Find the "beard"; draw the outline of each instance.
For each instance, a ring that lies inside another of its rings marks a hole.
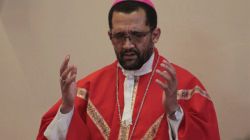
[[[153,46],[147,46],[145,50],[141,51],[135,47],[130,49],[123,49],[119,52],[116,51],[116,55],[119,62],[122,67],[127,70],[137,70],[141,68],[145,62],[149,59],[153,52]]]

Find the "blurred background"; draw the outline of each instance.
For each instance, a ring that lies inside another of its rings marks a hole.
[[[0,112],[0,133],[1,139],[8,140],[31,140],[35,138],[38,131],[41,117],[55,102],[60,96],[59,81],[59,68],[64,58],[67,54],[71,54],[71,63],[78,67],[78,80],[97,69],[114,61],[115,57],[112,46],[107,35],[108,27],[107,14],[113,0],[93,0],[89,1],[81,0],[5,0],[0,0],[0,91],[0,107],[2,108]],[[211,96],[216,108],[220,130],[221,140],[243,140],[250,139],[250,108],[250,62],[250,0],[214,0],[204,1],[190,0],[186,1],[180,0],[153,0],[157,9],[159,17],[159,26],[162,30],[162,35],[157,47],[162,55],[166,57],[171,61],[187,69],[199,78],[206,87]]]

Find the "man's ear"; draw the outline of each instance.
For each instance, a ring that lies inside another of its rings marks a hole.
[[[159,28],[155,28],[152,33],[152,37],[153,43],[157,43],[160,37],[161,33],[161,29]]]

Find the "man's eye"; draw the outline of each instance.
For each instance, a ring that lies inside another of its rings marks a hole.
[[[143,37],[145,35],[141,32],[131,32],[131,35],[135,37]]]
[[[117,33],[113,35],[115,36],[113,37],[118,38],[122,38],[126,35],[123,33]]]

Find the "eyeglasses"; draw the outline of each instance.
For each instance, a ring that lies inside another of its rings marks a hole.
[[[151,32],[151,30],[146,32],[133,31],[127,32],[129,33],[121,32],[115,33],[111,33],[110,37],[113,42],[116,43],[123,43],[125,42],[127,38],[133,43],[137,43],[141,42],[144,37]]]

